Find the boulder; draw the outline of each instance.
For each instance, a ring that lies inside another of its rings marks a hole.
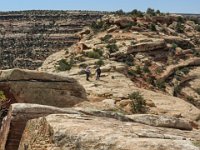
[[[187,49],[195,47],[194,46],[190,41],[189,39],[185,39],[175,36],[165,36],[163,37],[166,42],[168,43],[175,44],[182,48],[183,49]]]
[[[14,101],[20,103],[31,103],[47,105],[61,107],[69,107],[73,106],[78,103],[83,101],[86,100],[86,93],[84,88],[74,79],[68,77],[60,76],[43,72],[17,69],[10,69],[12,70],[8,70],[0,71],[0,89],[3,90],[8,98],[14,98]]]
[[[135,149],[140,150],[160,150],[161,147],[164,150],[198,150],[199,148],[193,145],[191,141],[180,134],[178,130],[168,131],[154,128],[131,122],[124,122],[114,119],[102,117],[96,117],[87,115],[73,114],[54,114],[48,116],[28,121],[25,129],[20,143],[19,150],[28,149],[26,150],[38,149],[36,150],[53,149],[58,150],[65,149],[76,150],[74,149],[89,150],[87,149],[94,150],[131,150]],[[196,131],[197,136],[200,134]]]
[[[127,115],[127,117],[128,117],[134,121],[136,122],[145,124],[158,127],[162,127],[175,128],[185,130],[192,130],[192,126],[190,125],[189,121],[187,121],[183,119],[172,117],[160,115],[144,114],[139,114],[135,115]]]
[[[166,48],[166,44],[164,40],[156,40],[154,41],[144,42],[136,44],[128,48],[127,51],[128,54],[140,52],[147,52],[155,50],[161,50],[159,49],[165,50]]]
[[[35,104],[29,104],[15,103],[17,104],[12,104],[9,110],[7,117],[4,118],[1,128],[0,133],[0,149],[3,150],[14,150],[18,149],[19,143],[24,129],[26,125],[26,122],[30,119],[36,118],[44,116],[51,114],[57,113],[61,114],[62,113],[74,114],[78,113],[74,111],[68,108],[69,109],[62,109],[54,107],[41,105]]]

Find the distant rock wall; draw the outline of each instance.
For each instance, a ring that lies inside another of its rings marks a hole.
[[[82,30],[85,26],[89,25],[94,21],[102,17],[105,13],[95,12],[71,11],[23,11],[21,12],[0,12],[0,17],[0,69],[18,68],[35,69],[42,65],[43,61],[51,54],[66,48],[70,46],[74,43],[80,39],[74,34]]]

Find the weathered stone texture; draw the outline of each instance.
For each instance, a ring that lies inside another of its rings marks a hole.
[[[0,71],[0,86],[1,90],[5,90],[5,93],[9,91],[12,95],[11,99],[12,98],[14,98],[14,101],[20,103],[31,103],[47,105],[51,106],[64,107],[70,107],[78,103],[87,99],[85,89],[74,79],[70,78],[47,73],[43,72],[36,71],[32,71],[16,69],[12,69],[10,70]],[[10,98],[9,96],[8,94],[8,98]]]

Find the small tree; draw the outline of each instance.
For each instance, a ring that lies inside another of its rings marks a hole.
[[[155,16],[156,14],[154,9],[150,8],[148,8],[146,12],[148,14],[152,16]]]
[[[121,8],[119,11],[118,9],[115,13],[115,14],[120,15],[125,15],[125,13]]]

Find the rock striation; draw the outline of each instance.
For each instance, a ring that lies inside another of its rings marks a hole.
[[[68,77],[60,76],[54,74],[36,71],[25,70],[17,69],[9,69],[11,70],[6,70],[0,71],[0,89],[4,91],[8,99],[12,99],[13,102],[22,103],[31,103],[47,105],[51,106],[64,107],[70,107],[74,105],[87,99],[85,89],[74,79]]]
[[[79,37],[74,34],[82,30],[85,26],[89,25],[94,21],[102,17],[104,13],[99,12],[69,11],[20,11],[18,12],[1,12],[0,15],[0,69],[6,69],[18,67],[21,68],[31,69],[33,70],[41,66],[43,61],[50,55],[56,52],[66,48],[79,41]]]
[[[78,113],[69,109],[62,109],[54,107],[40,105],[34,104],[19,104],[15,103],[17,104],[12,104],[9,110],[7,117],[4,118],[2,128],[1,126],[0,135],[0,149],[3,150],[17,150],[19,145],[20,140],[27,121],[31,119],[40,117],[45,116],[49,114],[58,113],[60,114],[63,113],[73,114]]]
[[[40,150],[47,149],[55,149],[59,150],[64,149],[68,149],[72,150],[79,149],[85,150],[92,149],[98,150],[102,149],[107,150],[123,150],[125,149],[130,150],[134,149],[143,150],[158,150],[162,147],[163,150],[174,150],[176,149],[181,150],[185,149],[190,150],[198,150],[199,148],[192,144],[190,140],[184,137],[187,133],[182,134],[176,132],[176,130],[166,129],[152,128],[152,127],[132,122],[123,122],[115,119],[103,117],[96,117],[87,115],[75,114],[54,114],[48,116],[37,119],[30,120],[27,124],[22,137],[19,148],[21,150],[25,149],[29,150],[34,149]],[[196,138],[199,134],[196,131]],[[192,138],[192,136],[186,135]]]

